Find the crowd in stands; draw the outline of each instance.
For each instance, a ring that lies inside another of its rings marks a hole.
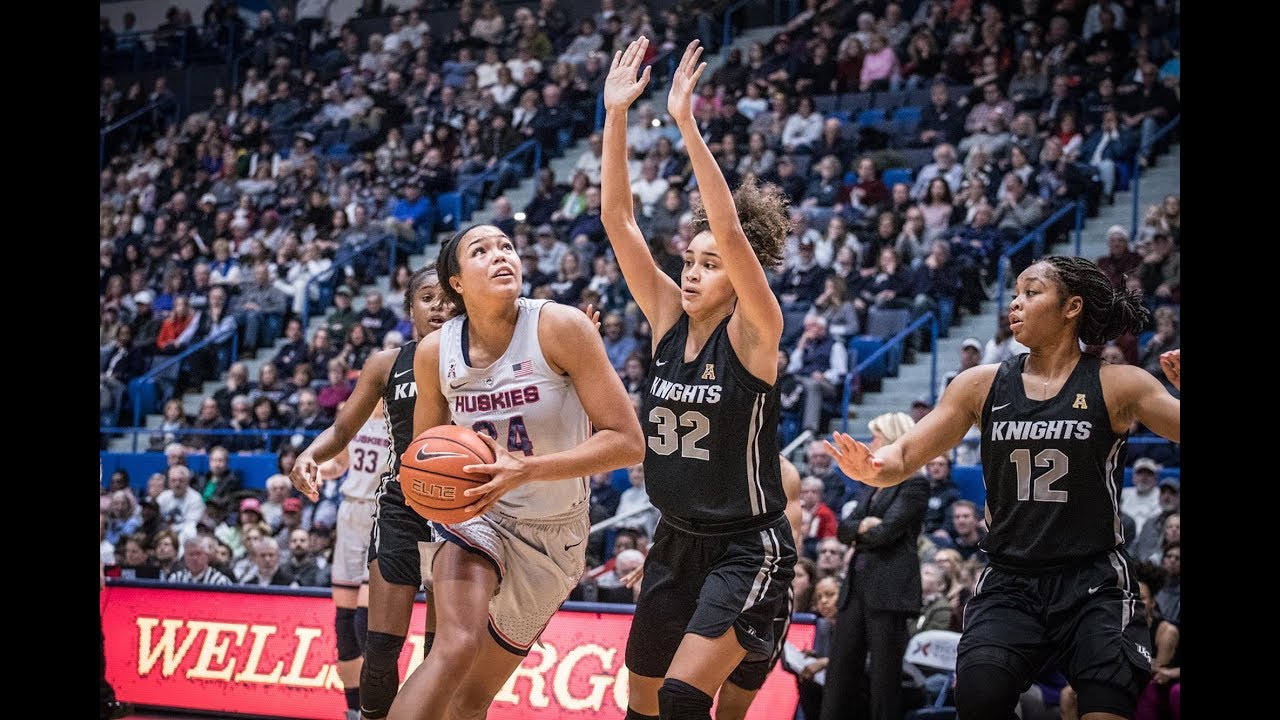
[[[102,425],[130,424],[127,386],[154,362],[210,338],[237,336],[239,359],[232,363],[227,339],[184,361],[166,386],[163,420],[149,442],[168,456],[168,469],[151,478],[141,501],[114,475],[103,494],[103,561],[143,577],[265,584],[326,585],[336,494],[313,506],[293,492],[285,479],[296,452],[331,421],[370,352],[412,337],[403,311],[366,286],[387,268],[387,247],[422,250],[449,224],[439,198],[462,188],[493,210],[493,223],[512,237],[523,261],[525,295],[601,310],[605,351],[637,404],[649,361],[650,331],[623,281],[600,222],[600,136],[590,133],[596,100],[613,52],[644,33],[658,86],[665,56],[698,35],[709,45],[722,7],[686,2],[653,14],[642,0],[602,0],[599,11],[571,24],[558,0],[521,8],[462,0],[454,23],[428,27],[419,8],[379,15],[378,2],[364,2],[359,17],[384,17],[386,29],[360,37],[349,26],[264,11],[255,28],[236,21],[235,3],[214,0],[198,28],[183,13],[170,22],[194,43],[250,48],[239,87],[217,88],[209,105],[179,119],[158,112],[113,145],[100,179]],[[993,286],[1002,253],[1061,206],[1082,199],[1092,215],[1167,147],[1154,136],[1179,112],[1179,22],[1174,3],[1141,1],[891,2],[808,0],[780,33],[741,52],[734,48],[700,87],[694,114],[731,187],[749,175],[779,185],[792,202],[785,264],[769,273],[787,321],[778,360],[786,442],[804,429],[825,430],[854,363],[849,342],[869,333],[883,340],[926,311],[957,320],[1005,291]],[[1163,381],[1157,357],[1180,344],[1180,198],[1171,195],[1150,207],[1135,238],[1121,225],[1107,229],[1109,254],[1097,260],[1118,288],[1141,288],[1153,313],[1149,330],[1094,349],[1110,362],[1141,365]],[[657,262],[677,283],[699,193],[679,136],[656,98],[632,111],[629,164],[639,220]],[[940,456],[926,466],[931,498],[919,544],[924,597],[911,631],[960,628],[961,609],[983,564],[984,515],[950,481],[952,457]],[[1178,478],[1155,479],[1161,465],[1177,465],[1176,447],[1130,445],[1134,485],[1123,492],[1125,536],[1135,560],[1150,564],[1147,581],[1163,619],[1179,627],[1180,527]],[[841,474],[818,441],[801,457],[804,543],[794,585],[796,610],[834,619],[834,597],[822,603],[824,579],[841,577],[851,550],[836,537],[864,489]],[[633,602],[619,579],[642,562],[658,516],[644,512],[643,471],[638,467],[592,479],[592,520],[630,518],[588,545],[592,569],[575,599]],[[105,125],[173,92],[160,77],[148,93],[136,82],[122,93],[109,75],[102,80],[101,121]],[[227,453],[280,453],[280,470],[263,493],[240,486]],[[998,361],[1022,351],[1004,321],[991,339],[965,339],[957,368]],[[544,166],[580,136],[589,141],[565,179]],[[183,415],[181,393],[218,377],[195,418]],[[536,176],[533,197],[520,209],[503,192],[528,173]],[[103,51],[135,53],[127,32],[103,27]],[[543,168],[505,157],[530,139],[542,149]],[[185,453],[210,453],[210,474],[192,478]],[[317,330],[303,326],[304,311],[329,306]],[[410,269],[402,265],[391,277],[391,297],[403,289]],[[201,436],[208,429],[286,432]],[[265,359],[253,378],[243,358]],[[915,420],[930,410],[924,399],[910,409]],[[1049,241],[1061,240],[1068,223],[1051,228]],[[1032,258],[1012,257],[1014,271]]]

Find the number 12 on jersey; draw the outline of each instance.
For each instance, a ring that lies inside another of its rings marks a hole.
[[[1010,461],[1015,464],[1017,475],[1017,500],[1022,501],[1031,500],[1043,502],[1055,502],[1064,503],[1068,501],[1068,492],[1064,490],[1052,490],[1051,485],[1068,473],[1068,457],[1058,449],[1044,449],[1035,456],[1035,467],[1040,468],[1050,468],[1034,480],[1034,497],[1032,493],[1032,463],[1029,449],[1017,449],[1010,454]]]
[[[664,456],[670,455],[679,449],[682,457],[701,460],[709,460],[709,450],[697,447],[697,443],[710,433],[710,420],[701,412],[690,410],[681,414],[678,419],[672,410],[666,407],[654,407],[649,414],[648,420],[656,424],[659,435],[648,437],[648,445],[654,452]],[[679,428],[693,428],[681,436]]]

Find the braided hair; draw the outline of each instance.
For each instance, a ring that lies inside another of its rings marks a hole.
[[[1080,296],[1084,302],[1078,328],[1078,339],[1089,345],[1101,345],[1127,333],[1137,334],[1146,326],[1149,312],[1143,304],[1141,290],[1116,290],[1105,273],[1093,262],[1081,257],[1054,255],[1039,260],[1054,269],[1058,281],[1063,287],[1063,304],[1070,296]]]

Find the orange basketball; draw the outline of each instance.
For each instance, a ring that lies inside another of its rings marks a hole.
[[[476,502],[480,498],[464,496],[463,491],[489,482],[490,476],[464,472],[464,466],[494,462],[493,453],[474,430],[454,425],[441,425],[425,431],[413,440],[402,455],[399,478],[407,505],[424,518],[439,523],[457,523],[476,516],[472,513],[465,512],[464,508]]]

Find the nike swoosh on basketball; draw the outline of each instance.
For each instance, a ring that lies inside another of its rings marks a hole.
[[[466,380],[459,383],[450,383],[449,388],[455,390],[463,387],[471,382],[470,380]]]
[[[467,457],[463,453],[444,451],[437,451],[429,452],[423,447],[417,453],[415,457],[419,461],[425,461],[438,458],[449,457]]]
[[[662,366],[666,364],[666,361],[656,360],[655,359],[655,364],[658,366]]]
[[[574,547],[582,544],[585,540],[585,538],[573,544],[569,545],[569,544],[565,545],[565,551],[567,551]]]
[[[992,411],[998,411],[1004,408],[1009,406],[1011,403],[1006,403],[1001,405],[992,407]]]
[[[1104,585],[1100,585],[1098,586],[1089,588],[1087,592],[1090,596],[1095,593],[1104,587]]]
[[[412,372],[412,368],[393,374],[393,378],[398,378],[408,373]]]

